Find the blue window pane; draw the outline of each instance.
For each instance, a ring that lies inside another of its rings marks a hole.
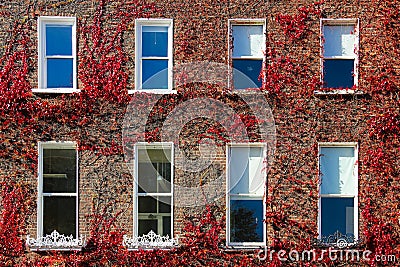
[[[349,88],[353,87],[354,83],[354,79],[353,75],[354,71],[354,59],[326,59],[324,62],[324,88]]]
[[[73,88],[73,59],[47,59],[47,88]]]
[[[333,234],[338,231],[343,234],[354,234],[354,198],[321,198],[321,232],[322,236],[328,236]]]
[[[168,57],[168,27],[152,26],[142,26],[142,57],[148,57],[152,56],[156,57]]]
[[[72,56],[72,26],[64,25],[46,25],[46,56],[59,55],[67,55]]]
[[[231,200],[230,203],[231,207],[230,218],[230,242],[263,242],[263,204],[262,200]]]
[[[142,89],[168,89],[168,60],[142,60]]]
[[[259,80],[259,76],[261,72],[262,66],[262,60],[235,59],[233,61],[233,69],[234,67],[233,75],[234,87],[235,89],[258,88],[262,86],[261,80]]]

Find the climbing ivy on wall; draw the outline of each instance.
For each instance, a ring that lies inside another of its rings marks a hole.
[[[1,13],[11,21],[2,52],[0,77],[1,173],[0,265],[5,266],[218,266],[315,266],[319,265],[348,266],[348,262],[332,262],[328,257],[316,262],[282,262],[276,257],[267,261],[258,260],[256,251],[227,251],[223,248],[225,225],[224,210],[216,205],[210,204],[186,221],[180,247],[167,251],[141,251],[128,252],[122,245],[122,237],[126,230],[118,222],[123,215],[117,198],[105,205],[110,195],[94,196],[90,225],[88,245],[82,252],[65,253],[57,252],[33,254],[25,251],[24,238],[36,207],[37,140],[76,140],[81,153],[88,153],[111,160],[122,157],[122,115],[129,102],[136,101],[145,108],[152,98],[144,93],[129,95],[126,90],[132,86],[132,52],[127,49],[127,34],[132,32],[134,18],[165,16],[183,20],[175,26],[176,60],[213,60],[226,63],[226,43],[220,43],[212,35],[225,36],[226,19],[249,13],[255,17],[268,17],[266,61],[262,74],[264,97],[271,107],[277,128],[277,143],[275,159],[268,173],[267,208],[268,243],[274,251],[295,249],[299,251],[312,249],[311,240],[317,236],[318,192],[319,176],[317,142],[354,141],[360,144],[359,167],[360,235],[364,239],[360,248],[372,251],[371,259],[376,255],[400,255],[399,153],[400,114],[399,109],[399,3],[394,0],[378,1],[363,1],[357,4],[330,1],[291,3],[293,1],[271,1],[267,3],[249,3],[244,9],[242,4],[221,1],[213,7],[222,17],[215,17],[215,26],[210,31],[200,30],[209,23],[195,16],[212,8],[207,1],[195,3],[161,1],[151,4],[138,1],[125,2],[101,0],[97,3],[73,1],[35,3],[27,1],[13,20],[12,6]],[[79,5],[88,5],[93,14],[80,18],[78,25],[79,60],[78,72],[80,93],[65,95],[41,95],[31,93],[35,83],[35,23],[37,16],[61,10],[74,13]],[[352,17],[360,17],[360,40],[362,47],[359,52],[360,94],[316,96],[313,92],[320,87],[320,46],[319,18],[337,17],[336,12],[347,8],[347,4],[353,8],[348,11]],[[257,131],[257,121],[235,95],[227,93],[217,85],[188,83],[175,94],[162,96],[153,108],[144,136],[147,141],[160,141],[162,122],[174,108],[185,101],[199,97],[218,99],[234,109],[246,126],[252,141],[262,141]],[[229,130],[207,120],[203,129],[188,129],[180,135],[198,141],[203,137],[214,139],[221,146],[229,141]],[[392,264],[373,260],[362,264],[379,266]],[[174,74],[179,77],[186,76],[183,72]]]

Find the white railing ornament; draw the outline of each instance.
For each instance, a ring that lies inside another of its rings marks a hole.
[[[32,238],[28,235],[27,237],[26,244],[30,249],[34,251],[41,250],[81,250],[86,244],[86,238],[82,235],[78,238],[74,239],[73,235],[67,236],[60,234],[55,230],[49,235],[44,236],[36,239]]]
[[[164,236],[161,236],[155,233],[151,230],[149,233],[138,237],[133,237],[131,238],[126,235],[123,236],[123,245],[127,247],[129,249],[134,249],[145,248],[143,249],[169,248],[176,247],[178,244],[177,240],[169,237],[168,235]]]

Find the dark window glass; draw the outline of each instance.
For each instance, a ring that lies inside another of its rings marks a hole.
[[[72,56],[72,26],[64,25],[46,25],[46,56],[59,55],[64,55]]]
[[[354,84],[354,59],[324,59],[324,88],[352,88]]]
[[[61,234],[63,234],[67,236],[72,235],[76,238],[76,197],[58,196],[44,196],[43,207],[43,235],[50,234],[55,230]]]
[[[162,215],[163,231],[162,235],[164,236],[168,235],[170,237],[172,236],[171,231],[171,216],[163,216]]]
[[[230,203],[231,207],[230,216],[230,236],[231,242],[263,242],[263,204],[262,200],[231,200]]]
[[[156,233],[158,233],[158,220],[154,219],[139,219],[138,222],[138,235],[141,236],[145,234],[148,234],[151,230]]]
[[[335,198],[323,197],[321,200],[321,232],[322,236],[327,236],[335,234],[338,231],[343,234],[354,234],[354,198]]]
[[[157,202],[156,198],[152,197],[148,197],[140,196],[142,197],[138,197],[138,212],[141,213],[157,213]]]
[[[142,196],[138,196],[138,203],[139,229],[138,234],[140,235],[147,234],[151,230],[160,235],[167,235],[171,236],[171,197],[160,197]],[[147,223],[150,225],[145,225]]]
[[[171,197],[158,197],[159,211],[161,213],[171,213]]]
[[[73,59],[48,58],[47,61],[47,88],[73,88]]]
[[[76,160],[76,154],[77,154],[75,149],[43,149],[43,193],[76,193],[76,175],[77,171]]]
[[[261,72],[262,66],[262,60],[238,59],[233,59],[233,76],[234,88],[237,89],[255,88],[255,87],[259,88],[262,84],[261,79],[258,78]]]

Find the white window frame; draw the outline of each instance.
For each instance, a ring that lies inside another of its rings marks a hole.
[[[131,94],[137,92],[143,92],[160,94],[175,93],[177,92],[173,88],[173,19],[159,18],[160,19],[152,18],[141,18],[135,20],[135,90],[128,90],[128,93]],[[168,89],[142,89],[142,37],[142,26],[164,26],[168,27],[168,48],[167,57],[146,57],[146,59],[161,59],[168,60]]]
[[[46,16],[40,16],[38,20],[38,89],[32,89],[33,92],[42,93],[71,93],[78,92],[81,91],[77,89],[77,62],[76,39],[76,17]],[[46,34],[45,27],[50,24],[63,25],[67,25],[72,26],[72,34],[71,38],[72,42],[72,56],[47,56],[45,51],[46,47]],[[73,88],[47,88],[47,58],[73,58]]]
[[[230,149],[233,147],[242,147],[246,148],[255,147],[259,147],[263,148],[263,154],[264,156],[263,165],[267,157],[267,145],[264,143],[230,143],[226,145],[226,210],[226,246],[229,247],[252,248],[258,247],[262,247],[266,245],[266,235],[267,229],[265,221],[266,219],[266,201],[267,179],[267,175],[265,166],[263,166],[262,171],[262,175],[264,178],[264,191],[263,195],[249,194],[230,194],[230,171],[229,167],[230,155]],[[230,239],[231,226],[230,221],[230,213],[231,209],[230,205],[230,201],[232,197],[235,199],[246,200],[261,200],[263,204],[263,242],[231,242]]]
[[[319,197],[318,206],[318,238],[321,239],[322,237],[322,225],[321,202],[323,197],[326,198],[330,197],[335,198],[354,198],[354,208],[353,206],[354,214],[354,236],[355,240],[358,240],[359,232],[358,234],[359,228],[359,223],[358,190],[358,142],[319,142],[318,145],[318,166],[320,182],[318,186]],[[355,195],[330,194],[321,194],[322,178],[323,180],[322,174],[320,170],[320,166],[321,148],[323,147],[350,147],[354,148],[354,155],[355,159],[354,174],[355,178],[354,185]]]
[[[229,61],[230,75],[228,75],[228,84],[232,91],[240,91],[242,92],[247,90],[245,89],[235,89],[233,82],[233,60],[236,59],[262,60],[262,68],[265,66],[266,60],[265,54],[266,48],[266,19],[262,18],[248,19],[239,18],[237,19],[228,19],[228,55]],[[263,40],[261,49],[264,55],[263,57],[251,56],[247,56],[233,57],[233,27],[238,25],[245,26],[250,26],[263,25]],[[265,83],[265,76],[263,81]],[[260,72],[263,70],[261,69]]]
[[[38,183],[37,218],[37,237],[38,239],[43,236],[43,202],[45,196],[64,196],[75,197],[76,203],[76,223],[75,238],[78,238],[79,226],[79,190],[79,177],[78,179],[79,171],[79,167],[78,162],[79,162],[77,146],[76,142],[62,142],[51,141],[47,142],[38,142],[38,153],[39,157],[38,168]],[[73,193],[43,193],[43,149],[74,149],[76,152],[76,191]]]
[[[173,239],[174,233],[174,185],[174,147],[172,142],[157,142],[149,143],[137,142],[134,147],[135,156],[134,161],[134,182],[133,187],[134,199],[133,203],[134,213],[133,224],[134,236],[138,238],[138,223],[139,218],[138,205],[138,197],[142,196],[144,197],[148,196],[149,197],[171,197],[171,236],[168,237]],[[140,193],[138,191],[138,166],[139,160],[138,155],[138,149],[142,149],[147,148],[164,149],[168,148],[171,149],[171,193],[146,193],[148,192]],[[162,236],[161,234],[158,235]]]
[[[340,89],[326,90],[323,84],[324,82],[324,59],[354,59],[354,82],[353,86],[358,87],[359,73],[358,69],[359,61],[358,51],[359,51],[359,18],[341,18],[337,19],[321,18],[320,21],[320,47],[321,51],[320,64],[320,74],[321,90],[317,90],[313,93],[318,94],[362,94],[361,91],[350,88],[346,89],[347,88]],[[355,40],[354,48],[355,50],[355,56],[329,56],[325,57],[324,48],[324,26],[354,26]]]

